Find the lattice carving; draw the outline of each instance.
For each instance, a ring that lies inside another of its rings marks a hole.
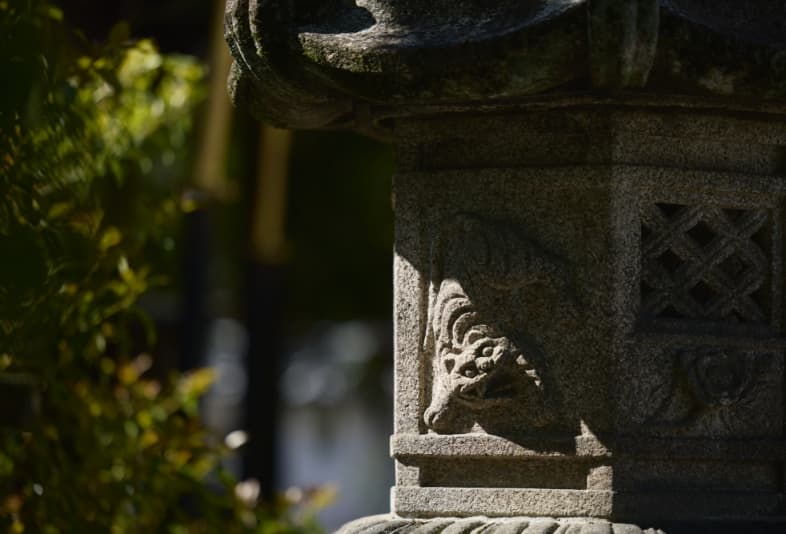
[[[767,284],[771,277],[772,239],[772,215],[769,209],[728,209],[704,205],[694,206],[647,203],[641,207],[641,297],[642,315],[646,318],[698,319],[733,322],[764,323],[770,319],[770,308]]]

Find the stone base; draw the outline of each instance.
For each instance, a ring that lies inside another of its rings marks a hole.
[[[336,534],[386,534],[390,533],[401,534],[409,533],[426,534],[468,534],[473,533],[494,534],[667,534],[663,531],[658,529],[644,529],[631,524],[613,523],[600,519],[565,519],[520,517],[512,518],[495,518],[481,517],[459,518],[436,518],[426,519],[404,518],[393,515],[377,515],[359,519],[348,523],[338,530]]]
[[[630,534],[773,534],[786,532],[786,524],[781,521],[755,521],[659,522],[660,528],[643,528],[632,524],[616,523],[601,519],[587,518],[566,518],[565,519],[525,517],[493,518],[478,516],[466,518],[431,518],[427,519],[405,518],[390,514],[384,514],[362,518],[348,523],[339,529],[335,534],[438,534]]]

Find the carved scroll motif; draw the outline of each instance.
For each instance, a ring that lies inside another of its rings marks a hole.
[[[546,426],[555,416],[549,405],[545,364],[538,348],[511,318],[506,302],[516,302],[516,306],[527,306],[514,297],[527,285],[565,279],[563,262],[512,231],[508,226],[461,214],[434,243],[430,304],[425,347],[434,357],[434,375],[431,402],[424,415],[427,426],[438,433],[455,433],[467,431],[484,416],[495,413],[519,419],[534,427]]]

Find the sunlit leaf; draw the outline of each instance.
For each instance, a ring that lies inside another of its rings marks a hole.
[[[145,410],[141,410],[143,411],[138,412],[136,416],[136,420],[141,428],[146,429],[150,427],[153,423],[153,418],[149,411]]]
[[[27,428],[0,434],[0,482],[7,483],[0,510],[2,532],[173,532],[297,532],[304,527],[283,510],[275,519],[254,503],[237,500],[231,476],[215,476],[226,449],[206,431],[198,416],[199,401],[215,378],[210,369],[159,381],[146,378],[155,360],[155,324],[138,306],[137,299],[153,287],[162,287],[177,274],[176,238],[185,203],[180,198],[189,169],[187,154],[197,104],[204,95],[205,66],[192,57],[162,55],[151,40],[134,40],[125,22],[109,31],[109,46],[96,43],[67,26],[68,16],[45,0],[14,2],[0,1],[0,56],[5,57],[0,117],[0,257],[14,259],[0,263],[0,321],[3,339],[0,366],[3,376],[31,376],[31,397],[18,401],[35,413]],[[184,496],[192,500],[193,515],[181,508]]]
[[[193,371],[185,376],[178,385],[180,391],[187,397],[198,397],[205,393],[215,380],[216,376],[215,370],[210,368],[203,368]]]
[[[104,251],[119,244],[122,239],[122,235],[120,231],[115,227],[108,227],[103,233],[99,241],[99,249]]]
[[[188,462],[191,457],[191,453],[186,450],[170,450],[166,452],[165,457],[168,461],[176,467],[179,468],[183,466]]]
[[[118,271],[123,281],[130,285],[134,283],[136,279],[135,275],[133,271],[130,267],[127,258],[123,255],[118,262]]]
[[[120,382],[124,384],[129,385],[135,382],[139,377],[139,373],[137,369],[133,364],[129,362],[124,364],[119,367],[118,372],[118,378]]]
[[[150,430],[146,430],[142,435],[139,441],[139,446],[143,449],[150,447],[158,443],[159,439],[158,434],[154,431]]]
[[[338,493],[337,487],[330,485],[326,485],[311,489],[306,496],[310,505],[317,509],[322,509],[334,503],[337,497]]]
[[[51,206],[48,212],[47,217],[50,219],[55,219],[60,217],[66,214],[73,208],[73,204],[66,202],[57,202]]]
[[[59,21],[63,21],[63,12],[60,8],[53,6],[48,6],[47,11],[48,16],[53,19]]]

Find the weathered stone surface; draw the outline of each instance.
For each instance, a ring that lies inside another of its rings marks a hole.
[[[339,530],[336,534],[381,534],[390,532],[420,534],[468,534],[472,533],[497,534],[664,534],[661,530],[651,529],[643,529],[631,524],[612,523],[601,520],[558,520],[551,518],[526,518],[492,519],[485,517],[457,518],[413,519],[409,520],[387,515],[381,515],[361,519],[347,524]]]
[[[395,235],[395,432],[390,445],[397,468],[391,515],[349,524],[342,532],[457,532],[640,533],[649,523],[668,532],[779,532],[786,528],[786,422],[784,418],[784,211],[786,196],[786,1],[678,0],[436,0],[378,0],[336,1],[230,0],[226,28],[237,64],[229,85],[257,116],[291,127],[348,127],[388,137],[396,146],[399,168],[394,180]]]
[[[592,89],[677,95],[728,96],[760,100],[779,100],[786,95],[786,4],[783,0],[717,0],[711,3],[703,0],[499,0],[492,2],[477,0],[372,0],[312,2],[288,0],[229,0],[227,7],[227,36],[237,63],[230,81],[232,96],[260,117],[280,125],[301,127],[340,126],[367,128],[382,117],[418,114],[415,106],[437,105],[452,109],[514,98],[585,92]]]
[[[396,280],[400,324],[397,354],[397,420],[391,451],[403,473],[393,494],[394,511],[402,515],[590,516],[625,521],[694,521],[710,518],[783,520],[784,401],[783,328],[781,320],[782,214],[786,183],[783,177],[786,128],[780,117],[609,106],[603,108],[579,106],[487,116],[441,116],[398,121],[400,171],[395,178],[397,229],[396,263],[407,266]]]
[[[501,306],[499,301],[489,305],[498,308],[497,318],[484,313],[483,295],[490,293],[497,297],[503,293],[517,298],[528,285],[555,282],[562,291],[568,291],[569,280],[567,267],[561,259],[502,224],[474,215],[459,214],[447,222],[433,238],[429,295],[429,322],[424,342],[435,356],[431,402],[424,415],[427,427],[442,433],[458,433],[470,431],[474,424],[481,424],[499,434],[513,431],[511,424],[542,428],[556,425],[555,403],[545,382],[537,349],[526,345],[527,332],[521,332],[517,339],[509,335],[510,329],[502,326],[513,305]],[[529,408],[513,420],[509,413],[524,405]]]

